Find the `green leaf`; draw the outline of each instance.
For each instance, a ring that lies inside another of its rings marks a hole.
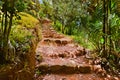
[[[102,43],[104,43],[104,39],[102,37],[100,40],[100,43],[104,44]]]

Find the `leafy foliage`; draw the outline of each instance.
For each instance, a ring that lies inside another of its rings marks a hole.
[[[24,27],[29,28],[33,28],[36,24],[37,22],[38,24],[38,20],[31,16],[31,15],[24,13],[19,13],[20,19],[16,20],[17,23]]]
[[[23,0],[24,4],[28,5],[27,6],[25,10],[25,12],[26,12],[34,16],[39,18],[39,13],[40,7],[39,0]]]
[[[20,50],[24,52],[28,51],[30,48],[32,43],[31,40],[36,37],[34,35],[32,32],[34,32],[34,29],[37,24],[38,24],[38,20],[30,15],[26,13],[22,13],[24,12],[20,13],[19,12],[19,16],[22,18],[19,20],[15,20],[16,25],[15,23],[12,29],[11,36],[12,42],[15,47],[19,49],[20,47],[21,49]]]

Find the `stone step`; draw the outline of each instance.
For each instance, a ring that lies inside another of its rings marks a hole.
[[[46,38],[59,38],[60,39],[65,37],[62,35],[58,35],[53,33],[51,34],[45,34],[44,32],[43,36]]]
[[[47,40],[46,38],[46,42],[42,41],[41,42],[42,46],[43,44],[47,44],[47,45],[42,47],[40,46],[36,49],[37,51],[37,53],[41,53],[45,56],[47,57],[54,58],[54,59],[57,58],[77,58],[86,54],[88,52],[82,47],[76,46],[72,45],[74,46],[70,45],[60,46],[55,46],[54,42],[53,45],[51,45],[49,39]],[[54,44],[54,48],[53,46]]]
[[[35,67],[39,68],[37,69],[41,71],[41,73],[54,73],[58,74],[62,73],[67,74],[80,73],[91,73],[92,69],[92,65],[84,64],[77,64],[70,62],[64,63],[66,62],[62,62],[62,64],[56,63],[58,64],[51,64],[44,62],[41,63]]]
[[[48,29],[53,30],[55,29],[51,27]]]
[[[64,36],[60,34],[54,34],[54,38],[61,38],[59,39],[64,38]]]
[[[51,32],[55,32],[53,31],[57,32],[53,29],[50,29]]]
[[[104,79],[100,77],[93,73],[91,74],[44,74],[37,77],[37,80],[111,80],[109,79]]]
[[[45,35],[42,37],[44,37],[43,41],[49,43],[47,42],[55,44],[58,46],[67,45],[68,43],[72,43],[72,40],[71,39],[67,39],[61,38],[62,39],[56,38],[52,38],[52,36]]]
[[[47,35],[43,35],[44,38],[49,38],[51,36]]]
[[[53,34],[57,34],[57,32],[55,30],[54,32],[50,32]]]

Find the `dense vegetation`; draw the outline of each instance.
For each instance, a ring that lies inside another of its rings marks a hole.
[[[15,33],[15,32],[17,29],[15,28],[21,29],[21,25],[23,27],[29,28],[28,29],[33,27],[39,22],[30,16],[24,13],[19,13],[22,12],[22,11],[31,13],[33,16],[37,16],[37,7],[39,10],[39,6],[36,5],[34,1],[30,0],[32,1],[20,0],[9,0],[11,1],[6,0],[2,0],[1,2],[0,0],[1,15],[0,13],[1,17],[0,19],[1,19],[0,35],[1,40],[0,41],[0,49],[2,53],[0,55],[2,56],[0,56],[2,61],[1,62],[1,63],[5,63],[9,61],[8,56],[9,58],[8,53],[9,55],[13,53],[14,52],[10,53],[9,53],[8,49],[9,50],[11,46],[13,47],[14,44],[14,48],[16,44],[16,42],[22,42],[23,44],[24,40],[21,39],[25,37],[23,36],[29,36],[26,38],[31,38],[30,33],[25,31],[19,30]],[[18,37],[17,36],[22,38],[20,39],[18,39],[18,41],[16,37]],[[32,12],[33,10],[35,13],[34,15]],[[13,44],[13,45],[11,43],[12,40]],[[29,34],[27,34],[24,33],[28,33]],[[39,2],[36,2],[36,4],[37,3]],[[25,35],[24,35],[22,34],[26,34]],[[29,18],[27,18],[28,16]],[[30,20],[28,19],[30,18]],[[15,35],[13,34],[17,34]]]
[[[120,36],[119,30],[120,32],[120,1],[118,0],[41,0],[41,4],[38,0],[0,0],[0,64],[10,63],[15,61],[15,56],[19,55],[20,54],[15,52],[19,50],[19,49],[22,50],[22,53],[27,52],[30,48],[30,43],[32,43],[28,40],[36,36],[32,34],[32,30],[37,29],[39,29],[34,26],[38,24],[38,20],[36,18],[42,19],[47,18],[51,19],[53,22],[53,27],[57,30],[64,34],[69,35],[75,39],[73,40],[83,46],[92,50],[96,57],[100,57],[102,62],[101,63],[105,69],[109,71],[118,72],[120,72],[120,40],[119,36]],[[37,30],[36,37],[40,38],[40,32],[39,34]],[[13,52],[9,52],[10,49]]]
[[[0,0],[0,74],[0,79],[4,80],[6,80],[10,79],[11,80],[23,79],[23,80],[27,79],[32,80],[33,78],[34,71],[35,67],[35,57],[34,59],[35,53],[35,49],[37,44],[41,37],[40,35],[41,29],[40,31],[40,26],[39,22],[36,17],[37,15],[37,11],[35,11],[32,7],[31,10],[32,10],[36,13],[34,14],[29,10],[29,7],[36,6],[35,2],[31,1],[30,3],[28,0]],[[8,74],[15,76],[10,78]],[[26,77],[25,77],[21,75],[26,75]],[[6,78],[4,79],[4,76]],[[33,4],[34,2],[34,6]],[[2,79],[1,77],[3,77]]]

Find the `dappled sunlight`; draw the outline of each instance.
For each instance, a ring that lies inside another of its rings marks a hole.
[[[119,80],[120,78],[120,37],[119,39],[120,33],[120,0],[0,0],[0,80]]]

